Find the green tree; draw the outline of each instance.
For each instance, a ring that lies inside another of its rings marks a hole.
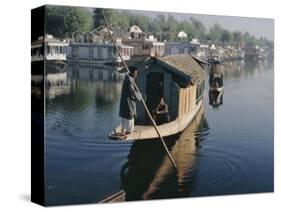
[[[216,41],[220,41],[221,39],[222,34],[223,30],[223,28],[217,23],[212,27],[211,27],[208,34],[208,38],[212,41],[214,42]]]
[[[198,38],[204,37],[205,35],[206,28],[204,27],[203,23],[198,20],[197,20],[194,18],[190,18],[190,22],[193,33],[192,32],[193,37],[197,37]]]
[[[257,41],[256,41],[255,37],[250,35],[249,32],[245,32],[244,34],[243,32],[243,37],[244,45],[247,47],[255,47],[257,45]]]
[[[106,25],[104,18],[105,15],[106,20],[111,26],[112,22],[113,18],[112,18],[114,15],[114,11],[110,9],[96,8],[96,10],[95,8],[93,12],[94,22],[93,27],[96,28],[97,28],[103,25]],[[104,13],[104,16],[103,15]]]
[[[233,41],[236,45],[241,47],[243,42],[242,33],[238,31],[234,31],[236,32],[233,32]]]
[[[84,31],[90,31],[92,28],[93,19],[91,10],[87,8],[72,7],[60,6],[47,6],[46,9],[46,32],[55,36],[56,37],[63,38],[71,35],[72,32],[79,30],[83,32]]]
[[[228,44],[232,42],[233,40],[232,33],[231,32],[227,30],[223,30],[221,36],[221,42],[225,43],[229,43]]]

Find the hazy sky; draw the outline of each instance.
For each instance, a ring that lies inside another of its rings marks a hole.
[[[156,17],[159,14],[169,14],[175,17],[177,20],[181,20],[188,19],[191,17],[193,17],[201,21],[207,29],[216,23],[220,24],[223,28],[233,31],[237,30],[242,32],[246,32],[247,31],[252,35],[256,36],[258,38],[262,36],[265,37],[270,40],[274,40],[274,20],[272,19],[258,18],[250,18],[240,17],[226,16],[204,15],[191,14],[177,13],[169,13],[165,12],[163,13],[159,12],[143,11],[135,11],[131,10],[127,12],[140,14],[152,17]]]

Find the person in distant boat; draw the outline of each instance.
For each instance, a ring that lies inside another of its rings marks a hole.
[[[141,93],[138,92],[135,86],[134,81],[137,75],[137,68],[134,66],[130,66],[129,69],[129,73],[125,78],[123,82],[121,95],[120,106],[119,115],[121,118],[121,133],[118,135],[123,136],[133,132],[134,126],[134,119],[136,116],[136,100],[141,101],[142,98]]]
[[[156,109],[156,121],[157,125],[159,125],[169,122],[170,120],[168,105],[165,102],[163,97],[161,97],[160,102]]]

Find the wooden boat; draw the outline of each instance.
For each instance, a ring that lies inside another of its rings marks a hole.
[[[205,84],[205,74],[204,70],[197,60],[188,54],[182,54],[180,55],[171,55],[159,58],[152,58],[148,60],[143,64],[138,67],[138,75],[136,82],[146,102],[148,108],[151,113],[156,109],[161,97],[164,97],[165,103],[168,105],[169,109],[170,122],[158,126],[159,131],[163,137],[173,135],[183,131],[193,119],[201,107],[203,100],[203,92]],[[109,135],[109,139],[134,140],[142,140],[156,138],[158,137],[154,127],[150,123],[143,107],[141,103],[137,103],[137,118],[135,119],[136,125],[135,124],[134,132],[122,137],[118,136],[121,131],[121,126],[119,126],[112,131]]]
[[[223,71],[223,67],[222,65],[218,63],[215,63],[211,65],[210,73],[209,77],[209,81],[210,91],[213,91],[222,92],[223,88],[223,77],[224,73]]]
[[[105,198],[98,203],[110,203],[123,202],[125,201],[125,197],[126,193],[122,190],[120,190],[120,191],[110,195]]]

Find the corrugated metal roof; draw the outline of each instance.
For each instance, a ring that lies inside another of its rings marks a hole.
[[[186,79],[189,79],[191,82],[196,83],[205,79],[205,73],[201,66],[198,63],[191,55],[187,54],[181,54],[177,55],[171,55],[159,58],[156,59],[159,64],[165,66],[173,72],[178,75]]]

